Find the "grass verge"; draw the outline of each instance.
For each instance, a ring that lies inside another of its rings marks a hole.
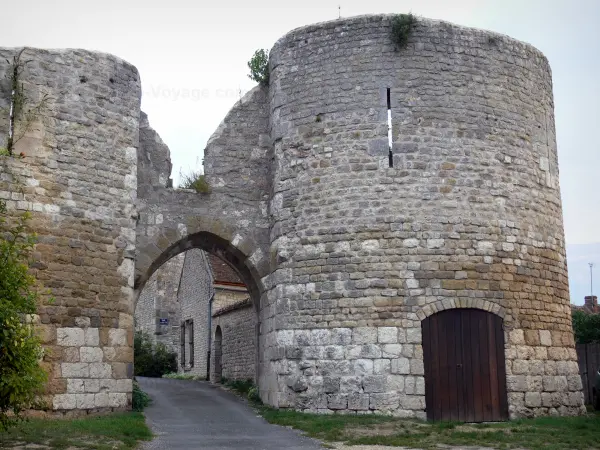
[[[447,423],[435,423],[373,415],[323,415],[302,413],[284,410],[278,410],[264,406],[256,406],[261,415],[271,423],[295,428],[303,431],[310,436],[328,442],[343,442],[349,445],[376,445],[399,446],[423,449],[439,449],[439,445],[460,446],[480,446],[503,449],[558,450],[583,450],[600,448],[600,414],[590,414],[580,417],[548,417],[518,420],[501,423],[473,424]]]
[[[6,432],[0,432],[0,448],[4,449],[19,448],[30,448],[25,445],[35,444],[42,447],[35,447],[41,449],[68,449],[119,450],[134,449],[140,441],[150,440],[153,435],[145,423],[144,416],[140,413],[134,412],[69,420],[65,419],[59,420],[33,419],[22,423]]]

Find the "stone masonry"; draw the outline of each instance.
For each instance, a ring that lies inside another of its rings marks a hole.
[[[55,410],[125,407],[129,401],[133,299],[162,264],[183,251],[198,247],[227,261],[247,287],[257,321],[256,378],[263,401],[276,407],[318,412],[379,413],[425,418],[424,363],[421,320],[450,308],[479,308],[503,318],[508,400],[510,417],[551,414],[572,415],[585,411],[571,326],[550,69],[546,58],[535,48],[506,36],[419,18],[405,49],[396,49],[390,37],[391,15],[342,19],[295,29],[280,39],[270,51],[270,85],[253,89],[233,107],[209,141],[205,153],[205,173],[212,190],[208,195],[171,189],[168,150],[140,113],[139,78],[135,69],[116,58],[91,52],[26,50],[29,63],[22,76],[34,99],[45,89],[54,97],[45,116],[20,144],[28,158],[5,162],[25,183],[21,194],[13,176],[3,173],[0,195],[10,200],[10,207],[34,210],[34,227],[41,232],[37,273],[58,299],[40,313],[46,345],[53,350],[44,362],[52,371],[50,392]],[[392,118],[392,167],[388,157],[388,97]],[[8,67],[0,57],[0,76]],[[16,50],[1,50],[9,58]],[[4,88],[1,107],[8,97]]]

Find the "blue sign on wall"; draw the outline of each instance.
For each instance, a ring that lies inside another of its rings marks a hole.
[[[159,324],[162,325],[168,325],[169,321],[169,319],[167,318],[160,318],[159,320]]]

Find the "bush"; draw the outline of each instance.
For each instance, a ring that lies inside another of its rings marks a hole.
[[[600,314],[587,314],[582,311],[575,311],[572,315],[572,323],[576,342],[582,344],[596,342],[600,342]]]
[[[198,171],[193,171],[187,174],[180,173],[181,179],[180,188],[187,189],[192,189],[199,193],[210,193],[211,191],[210,187],[205,178],[205,175]]]
[[[248,63],[248,66],[250,70],[249,78],[265,86],[269,85],[269,61],[268,50],[260,49],[255,51],[254,55]]]
[[[135,411],[141,412],[150,404],[151,400],[149,395],[141,389],[138,382],[134,380],[133,384],[132,399],[132,409]]]
[[[413,28],[417,21],[415,16],[410,13],[408,14],[399,14],[395,15],[392,19],[392,40],[396,45],[398,50],[406,47],[408,40]]]
[[[258,389],[254,384],[251,379],[243,380],[229,380],[223,377],[222,383],[227,387],[235,391],[241,395],[248,398],[249,401],[256,403],[262,403],[260,397]]]
[[[0,429],[6,429],[21,418],[20,414],[23,410],[42,406],[38,399],[43,390],[47,375],[39,363],[43,353],[40,341],[35,335],[32,326],[27,319],[36,312],[39,297],[36,288],[36,280],[28,271],[28,264],[36,239],[35,235],[27,233],[27,222],[31,216],[28,212],[11,220],[6,212],[6,204],[0,200]]]
[[[134,375],[138,376],[153,377],[160,377],[165,374],[177,371],[177,354],[169,350],[164,344],[160,343],[154,345],[148,334],[141,331],[136,331],[134,338]]]

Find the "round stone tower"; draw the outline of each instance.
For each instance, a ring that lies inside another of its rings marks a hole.
[[[554,123],[551,71],[547,60],[539,50],[504,35],[418,18],[405,48],[397,48],[391,37],[393,15],[348,18],[301,28],[288,33],[275,44],[270,55],[271,136],[274,147],[271,248],[272,286],[262,307],[263,314],[260,386],[264,399],[275,406],[322,412],[334,410],[390,413],[396,415],[474,421],[544,414],[577,414],[584,410],[572,331]],[[388,140],[388,114],[391,118],[391,149]]]

